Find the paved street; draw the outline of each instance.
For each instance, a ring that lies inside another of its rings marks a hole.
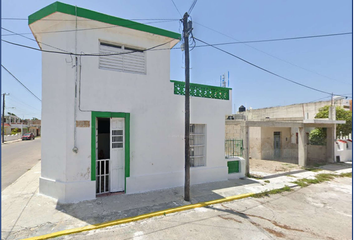
[[[2,178],[1,189],[2,191],[8,186],[15,181],[22,175],[27,171],[33,167],[41,158],[41,138],[37,138],[34,140],[22,141],[2,144],[1,168]]]
[[[351,178],[337,178],[332,181],[314,185],[289,192],[262,198],[249,198],[178,213],[123,225],[72,235],[64,236],[58,239],[134,239],[138,240],[147,239],[325,239],[329,240],[338,239],[351,239],[352,199]]]

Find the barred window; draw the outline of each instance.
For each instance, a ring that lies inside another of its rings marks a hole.
[[[206,166],[206,158],[205,154],[206,150],[205,133],[205,124],[191,124],[190,127],[190,155],[191,167]]]

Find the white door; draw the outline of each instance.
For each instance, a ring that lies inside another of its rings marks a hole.
[[[124,130],[124,118],[111,118],[110,123],[110,181],[110,192],[124,191],[125,179],[125,156],[124,152],[125,147]]]

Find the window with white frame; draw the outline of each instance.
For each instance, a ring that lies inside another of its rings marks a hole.
[[[145,52],[142,50],[130,48],[130,47],[114,45],[106,43],[101,42],[100,44],[99,51],[100,55],[99,60],[99,68],[102,69],[113,70],[125,72],[135,73],[146,74],[146,59]]]
[[[190,155],[191,167],[206,166],[206,143],[205,138],[206,140],[205,131],[205,124],[191,124],[190,127]]]

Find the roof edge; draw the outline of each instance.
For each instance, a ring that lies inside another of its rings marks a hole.
[[[32,14],[28,18],[28,25],[30,25],[37,21],[42,19],[56,12],[60,12],[62,13],[80,17],[89,19],[118,26],[129,28],[158,35],[180,40],[181,38],[181,34],[170,31],[147,25],[129,20],[116,17],[86,9],[63,3],[57,1],[43,8]]]

